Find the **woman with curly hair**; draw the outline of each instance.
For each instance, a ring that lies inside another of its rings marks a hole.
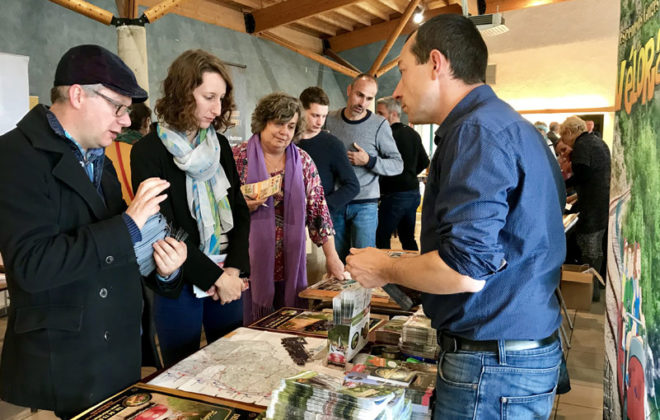
[[[306,225],[313,243],[322,248],[326,258],[326,266],[329,274],[343,279],[344,267],[335,250],[332,224],[319,175],[314,163],[309,155],[291,142],[304,132],[303,106],[297,98],[281,93],[272,93],[261,99],[252,115],[251,127],[254,134],[248,141],[233,148],[241,184],[252,184],[275,177],[281,178],[281,189],[269,198],[246,196],[246,201],[251,213],[251,222],[249,248],[251,265],[250,288],[244,295],[244,321],[246,325],[284,306],[303,307],[304,303],[298,296],[299,292],[307,287],[306,264]]]
[[[167,199],[161,203],[161,211],[175,230],[181,229],[187,233],[188,257],[181,269],[184,287],[177,299],[155,296],[154,317],[164,364],[170,365],[199,349],[202,324],[206,335],[207,342],[211,342],[242,324],[242,292],[246,284],[242,278],[248,276],[250,271],[248,249],[249,225],[249,211],[240,189],[240,183],[228,140],[217,130],[228,128],[233,107],[233,86],[226,68],[216,56],[202,50],[189,50],[180,55],[171,65],[163,85],[163,97],[156,102],[155,111],[158,118],[157,128],[133,146],[131,157],[132,181],[135,186],[146,178],[157,177],[170,181]]]

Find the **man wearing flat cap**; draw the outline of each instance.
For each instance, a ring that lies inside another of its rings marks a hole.
[[[62,418],[70,417],[140,379],[141,356],[140,325],[142,306],[141,279],[133,245],[141,240],[140,230],[151,215],[157,213],[168,183],[158,178],[146,179],[140,186],[131,205],[127,207],[122,199],[120,183],[109,159],[105,157],[104,150],[130,121],[127,112],[131,104],[145,101],[148,94],[137,84],[134,74],[116,55],[99,46],[83,45],[69,49],[59,61],[51,94],[52,106],[37,105],[18,123],[15,129],[0,137],[0,252],[3,256],[11,301],[0,367],[0,398],[17,405],[52,410]],[[154,257],[160,279],[171,277],[186,258],[186,245],[169,238],[154,245]],[[178,281],[165,282],[152,275],[146,282],[162,294],[175,293]]]

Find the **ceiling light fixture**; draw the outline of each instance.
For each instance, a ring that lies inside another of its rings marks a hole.
[[[414,14],[412,19],[413,21],[413,23],[418,24],[418,25],[422,23],[424,19],[424,9],[420,6],[418,6],[415,13]]]

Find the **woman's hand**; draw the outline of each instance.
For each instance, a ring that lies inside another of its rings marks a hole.
[[[245,287],[244,281],[239,277],[240,273],[237,269],[228,266],[212,287],[207,292],[207,294],[211,295],[214,300],[220,300],[221,304],[225,304],[241,298],[241,294]]]
[[[345,268],[335,249],[334,238],[333,236],[328,236],[322,246],[322,249],[326,258],[326,269],[328,275],[338,279],[344,279]]]
[[[326,270],[328,275],[335,278],[340,279],[344,279],[345,270],[344,265],[336,253],[335,252],[335,256],[330,256],[330,258],[326,258]]]
[[[244,196],[247,206],[248,204],[249,211],[252,212],[256,211],[260,206],[264,205],[266,206],[265,201],[266,203],[267,198],[266,198],[262,200],[257,200],[250,196],[246,195]]]
[[[185,243],[181,241],[178,241],[171,237],[168,237],[163,240],[160,240],[153,244],[154,251],[153,255],[156,266],[157,273],[162,277],[168,277],[184,263],[187,257],[187,248]]]

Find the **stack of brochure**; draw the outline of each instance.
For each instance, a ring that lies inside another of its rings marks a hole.
[[[387,385],[375,385],[359,384],[352,387],[342,386],[342,380],[315,372],[305,371],[295,376],[283,379],[278,389],[273,392],[270,404],[266,413],[268,419],[321,419],[326,420],[353,419],[406,420],[412,417],[412,407],[410,401],[405,398],[404,389]]]
[[[399,315],[393,317],[385,324],[376,330],[375,339],[377,343],[384,343],[389,344],[398,345],[402,332],[403,324],[408,320],[409,316],[403,316]]]
[[[402,330],[402,334],[399,346],[402,353],[424,359],[431,360],[435,360],[438,352],[437,335],[436,331],[431,325],[431,320],[420,310],[410,317],[404,324]]]
[[[333,327],[328,333],[328,342],[329,346],[328,357],[328,362],[334,364],[342,366],[349,361],[363,348],[367,341],[369,325],[371,290],[362,287],[358,284],[344,290],[340,294],[333,298]]]
[[[355,358],[353,368],[345,374],[344,385],[349,386],[355,384],[386,385],[400,386],[404,388],[406,398],[410,400],[412,405],[412,420],[431,420],[437,374],[436,364],[406,362],[399,360],[386,359],[361,353]]]

